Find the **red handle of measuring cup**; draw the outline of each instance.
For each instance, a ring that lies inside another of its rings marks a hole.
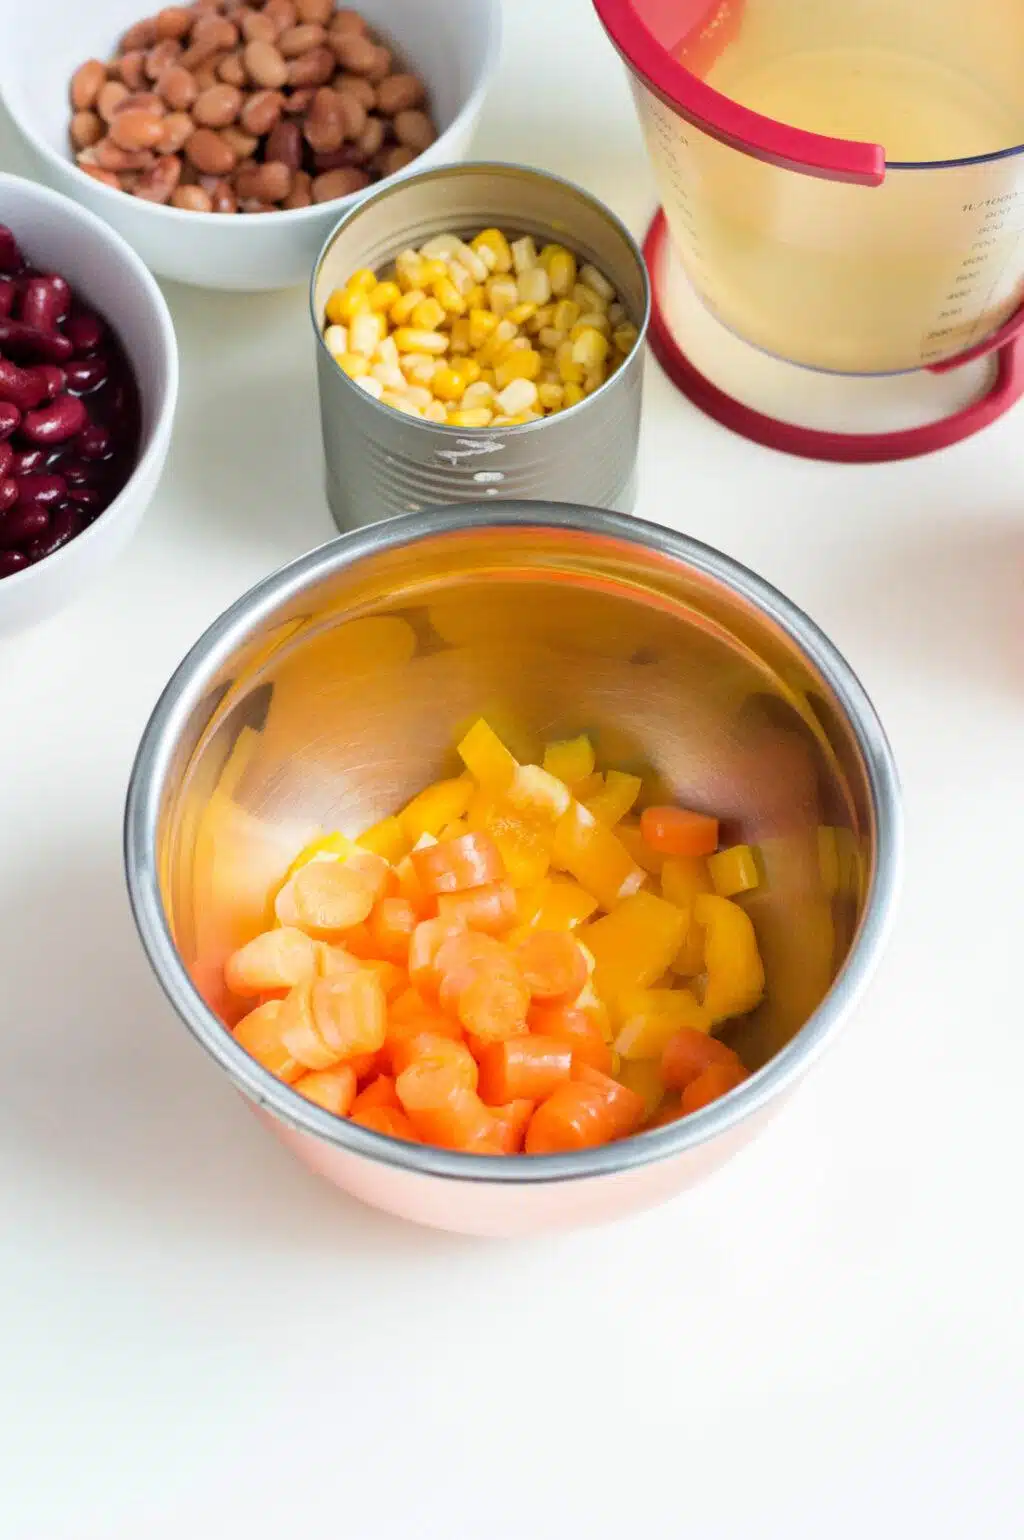
[[[885,179],[885,150],[879,145],[837,139],[793,128],[749,110],[709,87],[701,78],[741,24],[745,0],[593,0],[595,9],[610,38],[632,71],[672,110],[705,133],[747,155],[791,171],[824,179],[878,187]]]

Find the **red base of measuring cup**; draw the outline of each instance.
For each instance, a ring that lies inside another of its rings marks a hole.
[[[644,253],[651,276],[652,308],[649,341],[656,359],[679,390],[706,415],[747,439],[775,450],[810,459],[849,463],[873,463],[913,458],[939,450],[976,434],[1008,411],[1024,394],[1024,306],[993,336],[962,355],[934,367],[931,372],[943,373],[995,352],[997,359],[996,377],[989,391],[967,407],[934,423],[887,433],[843,433],[808,428],[778,420],[741,403],[714,385],[686,356],[668,325],[661,290],[664,252],[668,235],[664,212],[659,210],[646,237]]]

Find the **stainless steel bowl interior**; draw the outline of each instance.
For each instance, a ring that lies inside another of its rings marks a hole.
[[[165,988],[188,1025],[248,1094],[297,1127],[396,1164],[471,1179],[529,1181],[587,1174],[669,1155],[725,1129],[775,1094],[813,1058],[864,985],[888,926],[899,865],[900,827],[896,775],[882,729],[855,677],[817,628],[769,586],[713,550],[640,521],[565,505],[506,504],[433,511],[390,522],[331,543],[266,581],[231,609],[198,644],[169,684],[143,739],[130,790],[126,829],[129,886],[144,943]],[[766,1001],[729,1038],[759,1074],[723,1102],[665,1130],[583,1155],[495,1161],[397,1144],[335,1120],[271,1078],[240,1050],[207,1006],[238,1015],[219,983],[224,956],[267,924],[268,897],[299,847],[323,829],[357,834],[433,780],[459,769],[452,749],[461,727],[486,714],[523,760],[536,759],[545,740],[587,730],[606,765],[640,772],[646,801],[674,800],[721,815],[726,841],[749,841],[760,852],[762,886],[744,902],[756,926],[769,977]]]

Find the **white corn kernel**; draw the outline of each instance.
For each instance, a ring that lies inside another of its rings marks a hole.
[[[616,299],[615,289],[605,276],[593,264],[586,264],[580,269],[579,278],[581,282],[596,292],[605,302],[606,306]]]
[[[477,381],[466,388],[461,400],[460,405],[465,409],[473,409],[481,407],[490,408],[495,398],[495,389],[485,381]]]
[[[532,237],[527,236],[513,243],[511,247],[515,272],[518,277],[525,272],[537,266],[538,254],[536,244]]]
[[[379,402],[384,393],[384,385],[370,374],[362,377],[355,382],[359,388]]]
[[[396,365],[384,363],[379,363],[372,366],[370,376],[380,384],[383,389],[400,391],[404,391],[406,387],[406,379],[401,369]]]
[[[443,403],[432,399],[430,403],[425,409],[423,415],[426,420],[438,425],[447,424],[448,417],[446,409]]]
[[[628,313],[624,305],[617,301],[609,306],[608,314],[610,322],[614,326],[619,326],[628,320]]]
[[[383,337],[386,324],[384,317],[376,313],[371,312],[358,315],[349,326],[349,351],[371,358]]]
[[[615,346],[622,355],[628,355],[635,347],[639,339],[638,329],[628,322],[616,328],[613,334],[613,339]]]
[[[491,310],[500,317],[506,315],[508,311],[520,302],[519,290],[516,282],[512,278],[503,277],[491,279],[488,284],[488,295]]]
[[[552,296],[551,282],[547,271],[539,266],[535,266],[521,273],[518,280],[518,297],[520,303],[530,303],[540,306],[547,305]]]
[[[608,303],[597,291],[582,283],[577,283],[573,289],[571,298],[580,306],[581,313],[592,311],[607,311]]]
[[[567,333],[552,327],[546,327],[539,333],[539,340],[542,347],[554,351],[567,340]]]
[[[347,327],[336,324],[328,327],[324,334],[324,342],[329,351],[335,358],[350,351]]]
[[[430,390],[426,387],[415,385],[406,385],[404,394],[407,400],[423,410],[430,406],[434,398]]]
[[[385,390],[381,399],[383,403],[405,414],[418,417],[422,416],[421,408],[407,398],[405,392],[391,391]]]
[[[607,337],[611,336],[611,324],[607,315],[600,311],[584,312],[570,332],[570,338],[575,341],[581,330],[588,327],[597,330]]]
[[[374,361],[395,366],[399,366],[399,354],[393,339],[389,334],[378,343],[374,356]]]
[[[508,415],[517,415],[534,407],[538,400],[538,388],[533,381],[518,379],[513,381],[496,397],[496,404],[501,413]]]
[[[468,270],[476,283],[484,283],[489,275],[489,269],[478,253],[465,243],[460,244],[453,256]]]
[[[446,260],[457,255],[463,243],[457,235],[450,233],[442,233],[432,238],[421,247],[419,254],[421,258],[429,260],[441,259]]]
[[[427,355],[413,354],[408,354],[403,357],[400,371],[409,383],[424,387],[429,387],[440,365],[438,360]]]
[[[452,281],[460,294],[465,295],[473,287],[476,281],[471,273],[460,260],[452,258],[447,260],[447,268]]]

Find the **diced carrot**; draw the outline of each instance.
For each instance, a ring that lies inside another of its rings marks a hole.
[[[371,960],[376,954],[376,944],[371,936],[367,924],[360,924],[345,932],[343,938],[344,948],[351,956],[360,960]]]
[[[443,1009],[455,1012],[459,995],[480,964],[516,972],[516,966],[509,950],[499,940],[479,932],[462,932],[448,940],[438,951],[435,967],[439,979],[438,998]]]
[[[303,1067],[290,1053],[283,1042],[280,1024],[281,1001],[275,1000],[263,1004],[243,1018],[234,1028],[234,1036],[244,1049],[261,1065],[287,1084],[299,1079],[304,1073]]]
[[[386,1026],[386,1001],[383,987],[378,976],[366,967],[357,971],[319,980],[313,985],[311,1001],[312,1016],[318,1033],[340,1060],[361,1054],[375,1053],[384,1045]]]
[[[398,893],[398,885],[393,869],[388,861],[374,852],[358,849],[346,859],[345,864],[349,870],[357,874],[369,884],[373,892],[375,902]]]
[[[461,1026],[447,1017],[439,1015],[405,1023],[390,1029],[385,1046],[387,1066],[395,1077],[417,1059],[429,1055],[440,1041],[449,1042],[462,1049],[473,1058],[465,1046]],[[475,1072],[472,1077],[472,1085],[477,1085]]]
[[[344,1061],[353,1069],[359,1084],[368,1082],[380,1074],[388,1071],[389,1063],[386,1045],[377,1051],[354,1055]]]
[[[504,864],[495,841],[484,833],[471,833],[452,840],[447,840],[412,852],[410,859],[423,888],[428,895],[450,894],[481,887],[499,881],[505,877]]]
[[[457,935],[464,934],[461,925],[435,918],[419,922],[413,934],[409,954],[409,973],[412,984],[423,992],[435,993],[441,981],[436,965],[438,953],[446,941]]]
[[[356,1076],[350,1065],[342,1064],[332,1069],[308,1073],[295,1083],[295,1089],[306,1098],[339,1117],[347,1115],[355,1100],[357,1085]]]
[[[289,891],[295,923],[310,935],[327,939],[341,935],[366,919],[371,911],[376,896],[373,884],[367,875],[354,868],[351,863],[340,861],[314,861],[301,869],[279,895],[277,905],[278,917],[287,923],[291,913],[283,904]],[[366,860],[376,859],[367,854]]]
[[[303,931],[292,927],[281,927],[259,935],[229,957],[225,969],[225,981],[232,992],[241,996],[257,996],[264,993],[288,990],[297,984],[312,978],[317,970],[317,952],[315,944]]]
[[[533,1005],[528,1015],[528,1025],[532,1031],[564,1043],[572,1050],[574,1064],[587,1064],[605,1074],[610,1074],[613,1062],[611,1050],[594,1015],[588,1010],[571,1007]]]
[[[683,1089],[681,1100],[681,1111],[684,1116],[699,1110],[728,1093],[749,1077],[741,1064],[733,1065],[719,1063],[711,1065]]]
[[[363,962],[350,951],[347,945],[333,945],[318,941],[315,945],[317,950],[318,972],[321,977],[330,977],[345,973],[356,971],[363,966]]]
[[[467,1149],[495,1134],[494,1115],[484,1105],[475,1089],[476,1066],[467,1050],[440,1038],[432,1049],[416,1058],[396,1079],[396,1091],[407,1115],[422,1138],[447,1148]],[[473,1083],[467,1084],[471,1067]]]
[[[614,1125],[606,1099],[599,1090],[577,1082],[571,1082],[559,1087],[535,1111],[526,1132],[524,1148],[527,1155],[539,1155],[593,1148],[609,1142],[613,1136]]]
[[[716,851],[719,839],[719,823],[718,819],[691,811],[673,807],[654,807],[644,810],[641,816],[641,829],[644,839],[651,849],[669,856],[708,856]]]
[[[515,947],[515,955],[525,982],[534,999],[557,1003],[574,999],[587,982],[588,974],[587,962],[578,944],[568,932],[537,930]]]
[[[646,1117],[646,1108],[643,1098],[635,1092],[615,1079],[584,1064],[573,1066],[572,1077],[575,1082],[583,1084],[596,1091],[605,1099],[613,1131],[611,1137],[620,1138],[636,1132],[642,1125]]]
[[[734,1051],[719,1040],[698,1029],[682,1028],[669,1040],[662,1057],[662,1072],[666,1085],[672,1089],[682,1091],[713,1065],[743,1071],[742,1062]]]
[[[526,1131],[535,1109],[535,1103],[529,1100],[519,1099],[502,1106],[491,1107],[495,1122],[495,1143],[500,1154],[513,1154],[521,1152]]]
[[[393,962],[386,960],[371,959],[360,965],[378,978],[384,991],[386,1000],[389,1002],[405,991],[408,986],[408,974],[404,968]]]
[[[481,963],[474,967],[458,992],[456,1015],[468,1032],[485,1044],[522,1034],[526,1029],[526,1016],[530,1001],[529,990],[518,971],[502,964]]]
[[[292,1058],[310,1070],[330,1069],[344,1057],[343,1053],[327,1043],[317,1027],[312,1008],[313,986],[309,982],[295,986],[281,1003],[278,1023],[282,1042]]]
[[[516,923],[518,912],[515,891],[507,880],[502,880],[459,893],[438,895],[437,903],[438,915],[441,919],[462,924],[473,930],[498,935],[508,930]]]
[[[373,1108],[389,1108],[401,1112],[401,1104],[396,1094],[394,1077],[381,1073],[357,1094],[350,1110],[350,1116],[356,1118],[358,1114]]]
[[[407,898],[391,897],[379,900],[372,911],[368,924],[369,932],[378,949],[379,956],[396,963],[406,963],[413,932],[418,922],[418,915],[414,906]]]
[[[555,1039],[529,1034],[489,1044],[481,1054],[479,1088],[482,1099],[494,1107],[520,1100],[542,1101],[560,1085],[569,1081],[572,1063],[572,1050],[568,1045]]]
[[[389,1025],[430,1014],[431,1008],[424,996],[417,989],[410,987],[405,990],[388,1004]]]
[[[377,1133],[408,1142],[422,1142],[410,1121],[402,1110],[384,1106],[364,1108],[351,1114],[351,1122]]]

